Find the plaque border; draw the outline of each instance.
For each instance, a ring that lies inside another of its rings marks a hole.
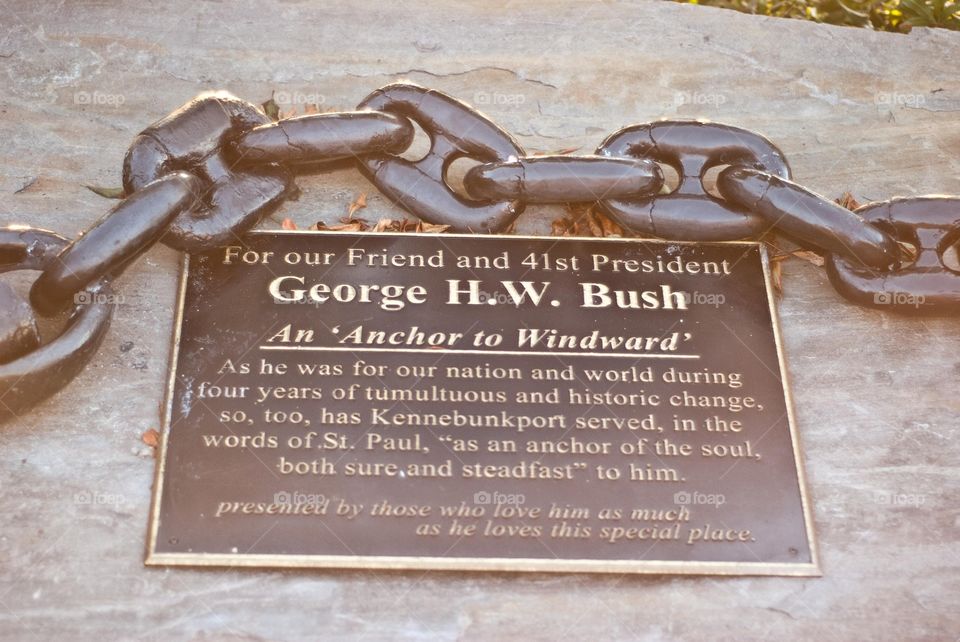
[[[759,247],[765,289],[776,348],[798,483],[804,524],[811,560],[803,563],[734,562],[724,561],[555,559],[529,558],[393,556],[282,554],[164,553],[156,551],[162,495],[186,293],[189,274],[189,253],[182,256],[174,321],[175,325],[169,353],[169,371],[162,411],[161,444],[155,469],[144,565],[152,567],[184,566],[197,567],[271,568],[407,571],[411,570],[579,573],[650,575],[664,574],[683,575],[821,577],[822,573],[804,464],[804,452],[796,426],[795,412],[767,246],[759,241],[675,241],[630,237],[598,237],[535,235],[490,235],[457,233],[312,231],[308,230],[252,230],[245,235],[355,236],[376,235],[411,237],[447,237],[491,240],[500,238],[546,240],[550,239],[616,243],[641,243],[667,245],[735,245]]]

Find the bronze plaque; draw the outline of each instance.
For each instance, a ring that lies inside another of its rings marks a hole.
[[[635,240],[500,236],[260,232],[245,237],[242,244],[188,257],[184,268],[166,414],[147,556],[147,564],[551,571],[818,575],[817,557],[764,248],[754,242],[701,244]]]

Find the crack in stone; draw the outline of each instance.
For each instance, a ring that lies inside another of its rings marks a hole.
[[[557,90],[560,87],[538,79],[522,77],[518,72],[508,68],[492,65],[486,65],[455,72],[440,73],[418,68],[411,68],[403,71],[391,72],[380,72],[373,74],[360,74],[349,72],[346,75],[353,77],[365,78],[372,76],[400,76],[417,73],[426,75],[437,78],[457,77],[480,71],[499,71],[507,73],[524,82]]]

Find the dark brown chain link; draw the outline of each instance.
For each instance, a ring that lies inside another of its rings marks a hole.
[[[627,127],[608,137],[597,150],[598,154],[616,157],[646,158],[672,167],[679,175],[679,186],[668,194],[647,193],[629,200],[611,199],[601,202],[607,213],[624,226],[636,232],[673,240],[710,241],[734,240],[758,236],[770,226],[752,211],[715,197],[707,191],[703,180],[710,169],[726,165],[750,167],[786,178],[790,178],[790,169],[782,152],[764,137],[746,130],[716,123],[666,120],[654,123]]]
[[[94,354],[108,329],[114,307],[108,278],[102,278],[89,286],[68,317],[65,328],[55,340],[28,351],[22,349],[32,341],[10,340],[9,332],[4,338],[6,342],[0,352],[14,355],[11,360],[0,363],[0,423],[11,419],[59,390],[75,377]],[[0,229],[0,273],[18,270],[43,270],[55,264],[59,255],[69,244],[69,240],[52,232],[30,228],[10,227]],[[0,316],[9,319],[11,314],[22,323],[33,325],[33,319],[23,317],[22,309],[15,299],[5,305]]]
[[[464,178],[464,186],[471,197],[477,200],[515,199],[527,203],[563,203],[594,202],[609,198],[627,198],[657,193],[663,183],[662,173],[657,164],[646,159],[613,158],[602,156],[570,156],[554,155],[521,158],[509,161],[488,163],[471,169]]]
[[[914,255],[902,257],[896,268],[884,271],[872,269],[849,259],[845,254],[831,253],[826,256],[827,273],[836,290],[850,300],[861,305],[883,309],[892,309],[905,314],[923,314],[932,312],[956,314],[960,309],[960,272],[946,266],[944,257],[947,250],[960,242],[960,197],[940,196],[910,197],[869,204],[856,210],[856,214],[881,231],[915,249]]]
[[[291,188],[291,176],[279,165],[265,164],[252,171],[242,167],[227,155],[227,141],[257,126],[270,123],[269,118],[254,106],[225,92],[203,93],[186,105],[144,130],[134,141],[127,153],[124,164],[124,188],[129,195],[173,171],[185,171],[203,180],[204,188],[196,207],[179,215],[163,236],[163,242],[175,248],[190,252],[228,243],[255,225],[280,204]]]
[[[524,156],[523,150],[513,138],[480,113],[452,97],[437,91],[411,84],[401,83],[389,85],[375,91],[361,102],[360,108],[385,111],[415,120],[429,136],[431,144],[429,152],[421,160],[411,161],[392,155],[376,155],[360,159],[361,170],[378,189],[394,202],[419,218],[432,223],[449,225],[451,230],[463,232],[494,232],[506,228],[523,211],[523,203],[514,199],[503,199],[484,202],[474,202],[461,197],[446,183],[446,173],[451,164],[459,158],[472,158],[484,161],[506,161]]]
[[[59,390],[85,365],[107,330],[112,310],[110,282],[158,241],[186,251],[202,251],[236,241],[292,193],[292,177],[302,165],[354,159],[367,178],[394,203],[427,222],[449,225],[454,231],[493,232],[505,230],[530,203],[595,203],[631,232],[675,240],[710,241],[756,238],[774,230],[825,255],[830,280],[841,294],[855,303],[906,313],[951,314],[960,310],[960,273],[946,266],[944,254],[960,240],[960,197],[921,197],[874,203],[852,212],[790,181],[790,168],[782,152],[764,136],[732,126],[695,121],[664,121],[627,127],[609,136],[591,156],[529,156],[509,134],[466,104],[444,93],[404,82],[375,90],[352,112],[317,114],[273,122],[253,105],[224,92],[206,92],[143,131],[132,144],[123,163],[126,199],[73,242],[47,231],[20,227],[0,228],[0,272],[23,269],[41,270],[29,294],[32,307],[0,283],[0,423]],[[69,311],[65,329],[57,339],[41,346],[34,311],[47,316]],[[446,177],[451,164],[462,157],[482,162],[463,178],[468,199],[452,189]],[[415,122],[430,136],[430,152],[416,162],[401,157],[414,140]],[[680,186],[665,194],[663,166],[677,172]],[[704,184],[708,171],[720,169],[714,194]],[[917,257],[905,257],[901,243],[916,247]]]
[[[898,245],[893,238],[849,210],[788,180],[749,168],[730,166],[718,175],[717,188],[725,200],[749,210],[764,219],[768,225],[802,245],[842,256],[855,263],[881,270],[890,269],[897,261],[899,256]]]

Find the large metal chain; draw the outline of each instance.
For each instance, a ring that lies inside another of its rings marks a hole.
[[[751,131],[716,123],[668,120],[626,127],[608,137],[591,156],[528,156],[517,141],[482,114],[449,95],[406,82],[377,89],[352,112],[314,114],[273,122],[253,105],[224,92],[206,92],[138,134],[125,157],[123,175],[126,198],[73,242],[47,231],[21,227],[0,228],[0,272],[29,269],[42,271],[30,290],[30,306],[0,282],[0,423],[61,389],[88,361],[106,332],[111,317],[110,285],[134,260],[158,242],[193,253],[235,242],[293,193],[292,178],[302,166],[353,158],[366,177],[389,199],[418,218],[460,231],[493,233],[507,229],[529,203],[595,203],[626,229],[638,234],[674,240],[713,241],[757,238],[774,231],[824,255],[830,281],[843,296],[858,304],[909,314],[948,314],[960,311],[960,274],[946,265],[943,255],[960,240],[960,197],[929,196],[872,203],[853,212],[791,181],[790,168],[783,153],[769,140]],[[68,311],[69,317],[59,337],[41,346],[35,315],[53,316]],[[467,198],[453,189],[446,176],[452,163],[463,157],[481,162],[463,177]],[[415,138],[414,122],[430,137],[430,151],[416,162],[401,157]],[[666,192],[663,166],[675,169],[680,185]],[[704,178],[717,168],[716,193],[708,191]],[[903,244],[916,247],[916,257],[904,255]]]

